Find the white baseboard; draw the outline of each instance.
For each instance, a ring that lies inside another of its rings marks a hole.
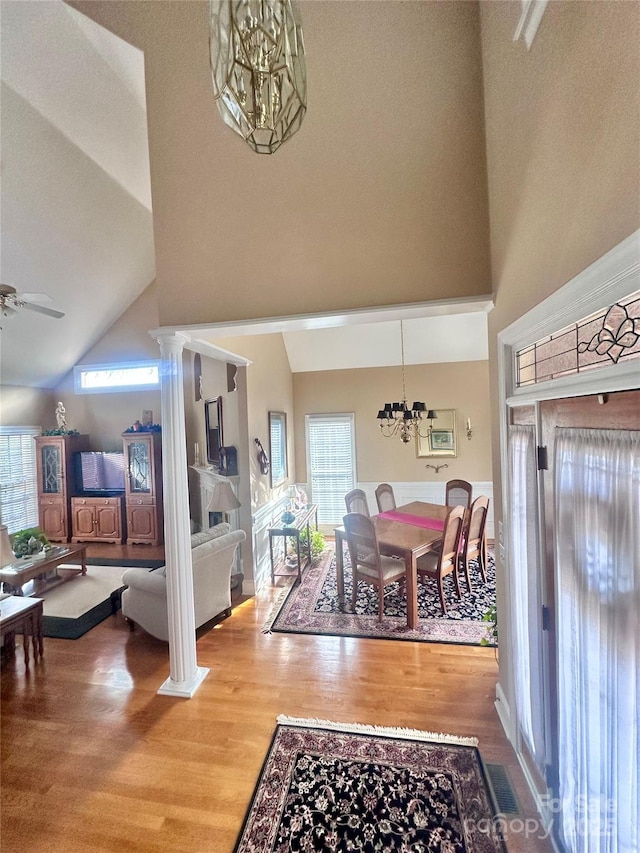
[[[504,692],[501,683],[497,681],[496,688],[496,694],[495,707],[499,718],[506,735],[513,747],[516,748],[514,733],[512,730],[512,720],[511,716],[510,705]]]

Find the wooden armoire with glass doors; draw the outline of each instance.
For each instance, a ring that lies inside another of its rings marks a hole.
[[[88,435],[42,435],[35,437],[38,486],[38,505],[39,527],[51,542],[68,543],[72,532],[71,499],[74,493],[73,457],[76,452],[90,450],[90,440]]]
[[[125,462],[125,504],[126,512],[127,544],[141,544],[158,545],[163,543],[163,511],[162,478],[161,432],[131,431],[122,434]]]

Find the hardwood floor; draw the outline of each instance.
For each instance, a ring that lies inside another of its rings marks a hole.
[[[138,629],[131,635],[119,612],[76,641],[45,638],[44,660],[26,671],[20,651],[2,671],[2,853],[84,853],[90,851],[178,851],[186,853],[231,853],[273,733],[277,714],[477,735],[484,760],[505,765],[520,802],[522,819],[536,817],[513,753],[503,733],[493,705],[498,669],[492,648],[261,633],[261,627],[280,588],[274,587],[236,607],[231,617],[198,639],[198,663],[211,671],[195,696],[189,700],[158,696],[157,690],[168,674],[168,646]],[[511,853],[551,850],[534,826],[526,830],[517,823],[507,839]]]

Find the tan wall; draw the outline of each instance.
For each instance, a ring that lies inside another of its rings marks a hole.
[[[521,10],[518,3],[487,2],[481,4],[492,259],[496,307],[489,315],[491,379],[494,418],[493,447],[496,523],[502,514],[498,419],[497,333],[557,289],[640,226],[640,50],[640,4],[620,2],[550,2],[531,50],[511,39]],[[508,693],[510,668],[508,643],[500,653],[501,680]],[[503,582],[499,575],[498,602],[504,601]]]
[[[5,426],[38,426],[44,428],[55,428],[55,410],[56,404],[55,391],[47,391],[35,388],[5,385],[0,387],[0,425]]]
[[[294,412],[292,376],[284,343],[281,334],[271,334],[215,340],[216,345],[249,359],[251,363],[246,370],[247,419],[249,454],[251,477],[251,504],[254,509],[285,493],[289,486],[297,481],[296,457],[293,436],[293,416]],[[253,441],[258,437],[269,456],[269,411],[285,412],[287,416],[288,477],[284,484],[271,491],[269,475],[261,474],[257,461],[258,448]]]
[[[123,3],[90,1],[72,5],[144,50],[157,270],[161,322],[167,325],[294,314],[488,293],[490,281],[478,6],[473,2],[304,2],[302,10],[308,59],[309,107],[302,130],[273,156],[255,154],[223,123],[214,104],[209,63],[208,2]]]
[[[430,481],[441,482],[458,477],[474,481],[491,481],[490,424],[490,409],[488,393],[488,362],[482,361],[410,366],[406,367],[406,384],[408,397],[425,401],[428,407],[455,410],[457,418],[457,441],[458,455],[454,458],[417,458],[414,441],[404,446],[398,438],[381,437],[376,414],[385,402],[400,399],[402,387],[401,369],[397,367],[348,370],[294,374],[293,380],[295,407],[295,438],[298,480],[306,482],[305,414],[355,412],[358,481],[362,482],[405,481]],[[464,427],[467,417],[472,418],[473,438],[467,441]],[[437,473],[425,467],[426,463],[437,464],[446,463],[448,467]]]
[[[482,38],[493,276],[497,307],[489,314],[489,332],[492,397],[498,401],[496,334],[561,286],[640,226],[640,50],[640,5],[636,3],[598,2],[549,3],[531,50],[512,40],[520,10],[517,3],[481,3]],[[500,484],[497,402],[493,440],[494,484]],[[500,496],[496,487],[496,513],[499,518]]]
[[[639,3],[601,2],[550,2],[531,50],[511,40],[520,10],[513,2],[481,3],[491,227],[492,264],[498,309],[489,316],[492,330],[498,330],[542,300],[635,230],[640,219],[640,144],[638,119],[640,112],[640,7]]]
[[[141,420],[143,410],[152,410],[154,423],[161,423],[160,391],[140,391],[75,395],[73,371],[68,374],[55,391],[56,397],[61,399],[66,409],[67,426],[90,436],[92,449],[109,451],[122,449],[121,434],[137,420]],[[155,284],[151,284],[144,292],[123,314],[94,347],[84,354],[80,363],[87,364],[155,359],[160,357],[159,344],[147,332],[158,327],[158,314]],[[44,427],[55,428],[55,416],[52,408],[50,422]]]

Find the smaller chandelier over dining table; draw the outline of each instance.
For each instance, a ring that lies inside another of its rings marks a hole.
[[[397,436],[405,444],[410,442],[412,438],[427,438],[432,428],[433,420],[437,418],[436,410],[427,410],[426,404],[421,401],[414,401],[410,408],[408,404],[406,391],[403,322],[400,321],[402,378],[402,401],[384,404],[383,408],[378,411],[377,417],[382,435],[386,437],[392,437]]]

